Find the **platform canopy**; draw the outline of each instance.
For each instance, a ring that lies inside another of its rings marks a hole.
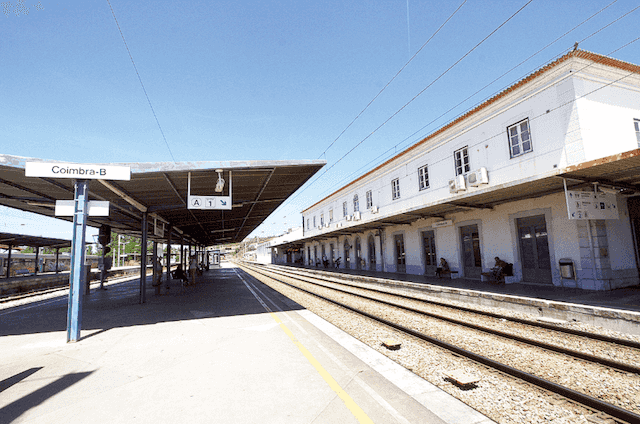
[[[181,239],[185,242],[204,246],[240,242],[258,226],[280,205],[321,168],[327,163],[323,160],[287,161],[220,161],[137,163],[119,163],[101,164],[107,166],[129,166],[131,171],[131,180],[105,181],[92,178],[89,185],[89,200],[110,201],[109,216],[89,216],[87,224],[96,228],[108,223],[116,233],[141,235],[143,213],[147,214],[149,240],[164,240],[168,238],[170,229],[173,242]],[[25,167],[27,162],[57,163],[49,160],[13,156],[0,154],[0,205],[54,217],[56,200],[74,200],[74,180],[70,178],[40,177],[25,177]],[[227,210],[187,209],[189,186],[191,195],[208,196],[227,195],[231,185],[232,208]],[[219,169],[226,184],[222,193],[214,192],[219,176]],[[62,219],[72,222],[73,216],[58,216]],[[164,234],[160,233],[164,223]]]
[[[11,246],[47,247],[52,248],[65,248],[71,246],[71,241],[62,239],[44,237],[10,233],[0,232],[0,249],[7,249]]]

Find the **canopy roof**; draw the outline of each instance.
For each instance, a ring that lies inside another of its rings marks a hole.
[[[45,247],[56,248],[71,247],[71,241],[69,240],[60,239],[36,236],[0,232],[0,248],[5,249],[10,245],[15,246]]]
[[[89,180],[89,200],[110,201],[110,213],[108,217],[90,216],[87,225],[99,227],[103,224],[110,224],[114,232],[141,235],[143,213],[148,213],[149,238],[153,240],[167,239],[171,227],[173,242],[183,237],[184,243],[207,245],[240,242],[258,226],[279,206],[325,164],[325,160],[305,160],[301,161],[257,161],[129,163],[114,163],[102,165],[130,166],[131,170],[131,181],[113,181]],[[0,205],[49,216],[55,216],[55,201],[60,200],[74,200],[74,179],[25,176],[25,162],[59,162],[40,159],[0,155]],[[212,210],[188,209],[186,204],[191,174],[190,195],[210,196],[228,194],[228,186],[232,184],[232,210]],[[223,170],[222,176],[226,181],[224,193],[214,192],[219,169]],[[154,235],[154,223],[165,224],[165,236]],[[57,217],[71,222],[73,217]]]

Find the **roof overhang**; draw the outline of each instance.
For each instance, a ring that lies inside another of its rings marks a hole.
[[[327,230],[295,241],[295,243],[326,240],[339,236],[365,232],[365,231],[382,229],[387,226],[408,225],[420,219],[433,218],[445,219],[452,214],[476,209],[492,209],[498,205],[520,200],[537,198],[564,191],[565,181],[568,189],[592,188],[594,183],[603,186],[616,189],[621,194],[640,193],[640,148],[630,151],[559,169],[532,178],[520,180],[496,186],[492,185],[482,189],[441,200],[432,204],[423,205],[399,212],[393,215],[346,224],[339,228]]]
[[[174,241],[182,238],[185,243],[208,245],[240,242],[259,225],[279,206],[321,168],[327,163],[323,160],[300,160],[296,161],[220,161],[141,163],[114,163],[105,165],[129,166],[131,170],[131,181],[115,181],[89,180],[89,200],[110,201],[110,215],[106,217],[89,217],[87,224],[96,227],[106,224],[111,225],[113,231],[125,234],[140,235],[142,231],[142,215],[147,212],[150,240],[166,240],[170,230]],[[53,217],[55,213],[54,207],[57,200],[72,200],[74,196],[74,180],[61,178],[25,177],[25,162],[58,162],[39,159],[0,155],[0,205]],[[210,196],[219,195],[213,191],[218,177],[217,169],[222,169],[226,180],[232,182],[232,210],[214,210],[188,209],[186,204],[190,178],[190,194],[195,195]],[[165,236],[154,236],[153,224],[165,224]],[[71,222],[73,217],[58,217]]]
[[[0,248],[8,248],[8,246],[22,246],[39,247],[62,248],[71,247],[71,241],[69,240],[60,239],[36,236],[7,233],[0,233]]]

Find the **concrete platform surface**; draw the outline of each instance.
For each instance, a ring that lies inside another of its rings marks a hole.
[[[404,423],[491,423],[488,419],[290,300],[230,265],[206,272],[197,286],[183,288],[174,282],[169,292],[157,297],[149,286],[146,304],[138,304],[138,279],[111,283],[105,291],[95,291],[83,301],[82,339],[76,343],[66,344],[67,295],[42,297],[17,305],[3,304],[0,313],[0,423],[178,423]]]

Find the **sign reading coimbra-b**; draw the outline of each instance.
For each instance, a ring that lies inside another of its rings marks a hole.
[[[26,162],[25,171],[25,176],[30,177],[70,178],[79,179],[125,180],[129,181],[131,177],[130,167],[125,166],[87,164],[39,162]]]

